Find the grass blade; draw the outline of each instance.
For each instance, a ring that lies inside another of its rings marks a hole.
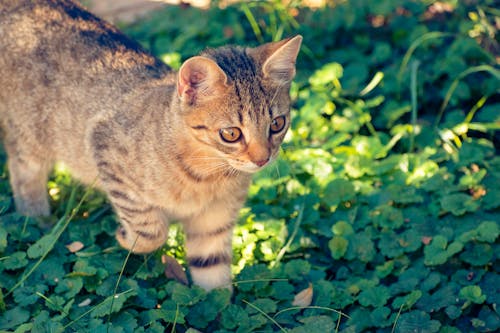
[[[115,298],[116,298],[118,288],[125,269],[126,265],[135,246],[138,238],[137,236],[132,246],[128,252],[126,257],[121,268],[113,293],[110,305],[110,310],[109,310],[107,327],[106,331],[109,332],[109,330],[111,323],[111,316],[113,308]]]
[[[404,56],[397,76],[399,81],[401,81],[403,73],[407,67],[411,57],[417,48],[426,41],[433,39],[443,38],[447,37],[454,36],[454,34],[436,31],[434,32],[430,32],[423,35],[418,38],[412,43],[407,51]]]
[[[471,67],[459,74],[455,80],[452,83],[448,89],[435,121],[434,127],[437,128],[441,120],[445,110],[452,96],[460,81],[468,75],[480,72],[487,72],[489,73],[498,80],[500,80],[500,71],[489,65],[481,65],[479,66]]]
[[[263,315],[275,325],[282,331],[280,332],[287,332],[287,330],[279,324],[276,320],[271,317],[266,313],[259,308],[253,304],[245,300],[241,300],[248,305],[253,308],[257,311]]]
[[[51,232],[54,236],[53,240],[48,248],[28,272],[24,274],[20,280],[4,295],[6,296],[10,295],[13,291],[23,284],[27,279],[37,269],[53,248],[62,234],[69,224],[74,218],[82,205],[91,191],[92,187],[91,185],[85,192],[81,200],[74,209],[68,209],[67,213],[71,212],[70,216],[65,215],[60,219],[54,227]],[[70,201],[73,201],[75,197],[77,187],[74,187],[70,196]]]
[[[250,24],[253,31],[259,43],[263,43],[264,41],[261,30],[253,14],[247,4],[243,2],[240,7],[247,19]]]
[[[410,134],[410,145],[409,150],[411,154],[414,150],[415,140],[415,135],[417,123],[418,106],[417,101],[418,94],[417,87],[417,73],[420,62],[417,60],[412,62],[411,67],[411,104],[412,108],[411,117],[411,122],[412,130]]]

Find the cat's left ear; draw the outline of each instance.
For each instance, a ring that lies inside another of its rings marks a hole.
[[[266,44],[258,48],[262,50],[265,57],[262,68],[264,76],[272,80],[278,85],[283,85],[291,82],[295,75],[296,71],[295,65],[297,56],[299,52],[302,40],[302,36],[298,35],[297,36],[277,42]]]
[[[185,61],[181,67],[178,74],[177,89],[179,97],[190,104],[208,100],[222,90],[227,85],[227,77],[223,70],[211,59],[201,56],[195,56]]]

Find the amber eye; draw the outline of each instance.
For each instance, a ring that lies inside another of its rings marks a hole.
[[[236,127],[230,127],[228,128],[224,128],[219,130],[219,133],[223,141],[230,143],[233,143],[237,141],[241,138],[242,133],[240,129]]]
[[[286,120],[285,116],[280,116],[273,119],[270,127],[271,133],[275,134],[281,131],[282,131],[285,126],[286,122]]]

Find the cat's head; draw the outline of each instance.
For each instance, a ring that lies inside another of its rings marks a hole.
[[[201,55],[188,59],[181,67],[178,74],[177,87],[181,112],[190,136],[199,143],[199,153],[209,162],[224,164],[242,172],[253,173],[265,166],[278,155],[279,148],[290,125],[290,99],[289,94],[290,84],[295,75],[295,63],[302,39],[301,35],[281,41],[265,44],[255,48],[226,47],[204,51]]]

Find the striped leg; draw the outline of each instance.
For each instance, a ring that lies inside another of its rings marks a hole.
[[[120,165],[105,160],[96,153],[97,166],[99,171],[99,179],[107,190],[108,196],[119,218],[121,224],[116,233],[116,237],[121,246],[135,253],[148,253],[153,251],[164,245],[168,234],[168,228],[167,219],[162,210],[143,201],[140,192],[141,184],[139,180],[131,178]]]
[[[130,207],[119,206],[115,203],[115,207],[119,216],[121,224],[116,233],[116,237],[121,246],[135,253],[149,253],[159,248],[165,244],[168,234],[168,226],[166,218],[160,209],[146,205],[128,206]]]
[[[48,176],[48,168],[42,163],[34,159],[26,160],[20,156],[10,155],[8,160],[8,164],[10,173],[10,179],[17,211],[21,214],[31,216],[48,216],[50,213],[46,184]]]
[[[193,282],[198,285],[207,290],[222,287],[232,289],[231,280],[232,244],[232,238],[234,222],[234,215],[227,211],[227,207],[218,209],[214,208],[201,216],[188,222],[185,226],[187,239],[186,244],[187,257],[191,275]]]

